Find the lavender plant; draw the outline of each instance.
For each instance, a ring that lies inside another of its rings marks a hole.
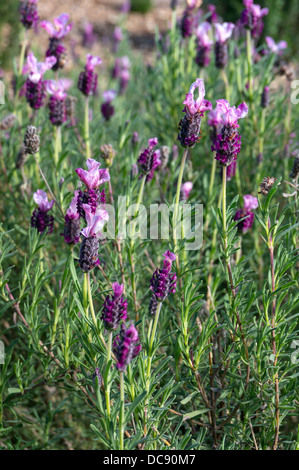
[[[171,27],[163,41],[157,33],[154,59],[150,66],[130,50],[125,38],[126,18],[121,26],[123,37],[101,57],[88,54],[84,70],[74,62],[61,76],[66,57],[63,37],[73,32],[68,13],[62,14],[51,23],[44,20],[41,25],[51,35],[48,51],[38,50],[38,38],[32,37],[34,48],[45,61],[41,63],[21,46],[18,64],[22,73],[14,84],[15,99],[1,106],[0,136],[1,186],[0,265],[1,339],[5,348],[5,360],[0,366],[0,449],[205,450],[298,450],[298,304],[298,111],[291,101],[292,74],[283,61],[286,45],[281,38],[261,40],[265,10],[248,0],[244,1],[244,11],[234,24],[222,22],[212,4],[207,9],[190,0],[186,4],[182,19],[176,17],[175,1],[169,11]],[[28,34],[39,18],[37,0],[22,3],[21,20]],[[167,212],[168,233],[153,230],[151,211],[158,205]],[[189,248],[198,227],[198,205],[203,204],[202,243],[195,249]],[[181,216],[190,213],[188,229]],[[102,73],[99,78],[94,68],[102,63]]]

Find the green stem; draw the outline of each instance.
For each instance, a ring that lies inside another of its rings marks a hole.
[[[120,401],[121,399],[120,408],[120,416],[119,423],[120,433],[119,437],[120,443],[120,450],[124,450],[124,432],[125,428],[124,417],[124,376],[122,370],[120,373]]]
[[[89,128],[89,97],[86,97],[85,106],[85,135],[86,153],[87,159],[91,157],[90,141]]]
[[[134,240],[135,239],[131,238],[130,243],[130,253],[129,258],[131,269],[131,279],[133,294],[135,313],[135,321],[139,320],[137,300],[136,282],[135,278],[135,274],[134,251]],[[135,219],[136,219],[143,197],[144,189],[147,176],[148,175],[144,175],[142,179],[137,201],[136,205],[135,214],[134,213]],[[135,236],[136,220],[133,221],[133,222],[132,238],[134,234]]]
[[[106,403],[107,412],[109,420],[110,420],[111,415],[110,398],[110,384],[108,383],[105,391]],[[107,367],[111,359],[112,342],[112,338],[113,334],[112,331],[109,331],[108,336],[107,355]],[[108,376],[109,378],[109,373]]]
[[[86,277],[87,281],[86,281],[87,283],[88,297],[90,309],[93,320],[95,327],[97,327],[97,322],[94,309],[92,294],[91,292],[90,279],[89,273],[84,273],[84,277]]]
[[[55,137],[54,156],[54,160],[56,168],[57,168],[59,160],[59,150],[61,146],[61,142],[60,141],[61,137],[60,126],[55,126]]]
[[[246,36],[247,55],[248,73],[249,93],[249,99],[251,106],[253,102],[253,92],[252,73],[252,55],[251,36],[251,31],[247,29]]]
[[[174,241],[175,251],[177,255],[176,257],[176,261],[178,273],[179,273],[179,257],[177,252],[178,248],[178,245],[176,235],[176,230],[178,214],[179,205],[181,189],[182,182],[184,169],[188,153],[188,149],[185,149],[183,153],[179,175],[178,179],[176,195],[174,212],[173,217],[173,235]]]
[[[152,348],[153,350],[153,345],[155,338],[160,313],[162,304],[162,302],[158,302],[157,308],[152,328],[151,327],[151,332],[150,336],[148,353],[147,368],[147,377],[146,384],[147,396],[149,393],[150,380],[151,366],[153,353]]]

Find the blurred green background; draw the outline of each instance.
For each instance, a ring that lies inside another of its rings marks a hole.
[[[270,11],[269,15],[264,18],[266,34],[273,37],[276,41],[283,39],[287,41],[289,46],[288,53],[289,57],[297,59],[299,55],[298,40],[299,36],[298,32],[299,18],[299,0],[256,0],[263,7],[268,7]],[[11,0],[7,1],[1,1],[0,6],[0,67],[11,67],[11,57],[15,55],[18,51],[20,26],[18,13],[19,0]],[[236,21],[240,16],[243,6],[243,0],[207,0],[203,4],[215,3],[220,16],[227,21]],[[159,0],[154,1],[150,0],[132,0],[132,7],[141,12],[145,12],[151,7],[151,3],[157,8],[159,8]]]

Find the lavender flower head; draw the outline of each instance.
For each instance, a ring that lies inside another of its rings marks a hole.
[[[130,70],[131,64],[129,58],[126,56],[122,56],[124,57],[119,57],[115,59],[115,64],[112,71],[112,78],[117,79],[119,79],[119,89],[120,95],[124,93],[128,85],[130,78]]]
[[[277,44],[270,36],[266,36],[265,40],[267,44],[268,48],[268,53],[270,52],[279,55],[281,55],[283,52],[288,46],[286,41],[279,41]]]
[[[77,203],[79,191],[75,191],[75,195],[71,202],[71,203],[67,211],[65,216],[64,237],[66,244],[77,244],[80,239],[80,215],[77,209]]]
[[[185,201],[189,199],[191,191],[192,191],[193,187],[193,183],[189,181],[184,183],[183,182],[181,189],[181,200]]]
[[[32,26],[34,27],[36,26],[39,19],[37,8],[37,6],[38,0],[26,0],[21,3],[20,8],[20,13],[21,21],[25,28],[29,30]]]
[[[143,175],[147,175],[146,182],[151,181],[154,175],[154,173],[157,168],[161,163],[158,150],[154,150],[158,143],[158,139],[156,137],[148,140],[148,146],[141,154],[137,162],[138,166],[141,171]]]
[[[113,47],[113,51],[116,52],[117,52],[119,44],[123,39],[123,35],[121,27],[117,26],[116,26],[113,33],[113,43],[114,41]]]
[[[213,24],[214,23],[218,22],[218,16],[216,12],[216,6],[212,4],[208,4],[208,7],[209,15],[207,19],[208,22]]]
[[[46,97],[45,82],[42,77],[47,70],[51,69],[56,62],[56,58],[54,56],[46,58],[45,62],[38,62],[36,58],[32,52],[28,54],[26,63],[23,68],[22,73],[24,74],[28,74],[28,77],[25,83],[25,93],[26,99],[31,108],[38,109],[43,106]]]
[[[209,34],[211,27],[210,23],[206,21],[199,25],[196,31],[197,40],[198,40],[196,59],[196,63],[201,67],[207,67],[210,63],[210,57],[211,47],[214,41],[210,40]]]
[[[251,211],[258,207],[258,202],[257,198],[253,196],[248,194],[243,197],[244,201],[244,208],[237,211],[234,218],[235,221],[239,221],[239,220],[244,218],[245,216],[245,219],[240,221],[237,225],[238,229],[244,233],[245,233],[252,227],[254,219],[254,213]]]
[[[191,86],[188,93],[186,94],[186,98],[183,103],[186,107],[182,110],[185,114],[184,118],[180,121],[178,138],[183,148],[193,148],[199,139],[201,123],[201,119],[203,116],[205,111],[212,109],[212,103],[204,99],[205,91],[204,83],[202,79],[197,78],[195,82]],[[198,87],[198,98],[194,100],[194,92]]]
[[[242,12],[241,16],[240,21],[243,26],[251,31],[252,37],[259,37],[262,33],[264,24],[263,26],[262,17],[268,14],[269,10],[268,8],[261,8],[260,5],[253,4],[253,0],[243,0],[243,5],[244,3],[245,8]]]
[[[83,41],[82,39],[83,45],[83,46],[87,48],[91,48],[96,41],[96,36],[94,33],[93,23],[86,22],[84,26],[83,37]]]
[[[55,56],[57,59],[57,61],[52,68],[55,72],[59,69],[64,67],[66,60],[66,50],[62,42],[65,37],[71,30],[73,26],[73,23],[68,24],[69,18],[69,14],[64,13],[57,17],[53,19],[53,24],[49,21],[41,21],[40,26],[46,30],[50,36],[50,40],[49,47],[46,53],[47,57],[51,56]]]
[[[103,92],[103,94],[104,102],[101,107],[101,111],[103,116],[106,121],[109,121],[110,119],[114,114],[115,110],[113,104],[112,106],[112,101],[116,98],[117,94],[118,93],[114,90],[110,90]]]
[[[215,63],[217,68],[222,69],[227,65],[228,59],[228,48],[227,41],[231,36],[235,26],[233,23],[225,23],[221,24],[216,22],[215,27]]]
[[[98,77],[97,73],[94,72],[95,67],[101,64],[102,62],[101,58],[96,56],[92,56],[91,54],[87,54],[87,57],[85,69],[80,73],[78,83],[78,88],[85,96],[89,96],[94,95],[97,89]]]
[[[58,126],[62,125],[67,119],[66,102],[66,96],[67,98],[66,90],[72,85],[72,81],[68,79],[61,79],[57,81],[53,80],[47,80],[45,86],[47,92],[51,95],[49,103],[50,116],[50,120],[54,126]]]
[[[244,102],[236,108],[235,106],[231,107],[228,101],[223,99],[221,99],[216,101],[217,107],[222,114],[222,127],[220,132],[217,136],[211,148],[213,152],[216,152],[216,158],[221,166],[228,166],[236,159],[241,147],[241,137],[238,132],[238,119],[243,118],[248,114],[248,107]]]
[[[118,327],[120,322],[123,321],[125,322],[127,317],[127,308],[128,302],[122,296],[124,286],[119,284],[115,281],[112,286],[113,288],[113,295],[108,295],[105,300],[102,310],[102,314],[101,318],[103,321],[105,329],[110,330],[116,330]]]
[[[100,169],[100,163],[93,159],[87,159],[86,163],[88,170],[83,170],[81,167],[75,170],[79,177],[81,181],[85,184],[86,188],[83,193],[80,189],[79,192],[77,205],[80,216],[85,219],[85,211],[83,207],[84,204],[88,204],[93,214],[95,214],[98,204],[105,204],[105,191],[100,192],[100,185],[110,180],[109,170],[105,169]]]
[[[54,220],[52,216],[47,213],[52,209],[54,203],[54,199],[50,202],[48,201],[48,197],[46,193],[42,190],[37,190],[33,196],[34,201],[38,204],[38,208],[34,210],[31,219],[31,227],[36,228],[39,233],[44,233],[46,230],[48,234],[52,233],[53,229]]]
[[[156,312],[158,302],[162,302],[168,297],[170,293],[175,293],[176,289],[176,284],[177,278],[176,274],[171,271],[173,262],[176,258],[175,254],[168,250],[162,255],[164,256],[163,267],[162,269],[158,268],[155,271],[150,282],[151,284],[151,289],[153,293],[151,299],[149,307],[149,315],[153,316]]]
[[[98,258],[99,242],[100,232],[109,218],[108,212],[98,206],[94,215],[92,211],[88,204],[83,204],[83,208],[86,215],[87,226],[81,232],[83,237],[80,248],[79,265],[83,272],[88,272],[100,263]]]
[[[118,370],[122,372],[126,370],[127,366],[131,363],[133,359],[139,355],[141,349],[141,345],[139,342],[139,338],[138,333],[134,325],[132,323],[127,329],[124,323],[121,327],[120,333],[115,340],[113,346],[113,351],[117,359],[117,363],[116,366]]]
[[[184,38],[192,36],[196,27],[199,17],[199,13],[195,11],[198,7],[198,1],[196,0],[187,0],[187,5],[182,17],[181,26],[182,37]]]

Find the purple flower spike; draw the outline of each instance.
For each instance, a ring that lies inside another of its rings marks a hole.
[[[184,118],[180,121],[179,128],[179,132],[178,139],[181,143],[182,147],[187,148],[191,148],[195,146],[199,139],[200,128],[201,124],[201,119],[205,111],[212,109],[212,103],[204,99],[205,94],[205,90],[204,83],[202,79],[197,78],[195,82],[191,86],[188,93],[186,94],[186,98],[183,103],[185,106],[184,110],[185,114]],[[194,93],[197,87],[199,96],[195,101],[194,97]]]
[[[50,36],[50,40],[49,47],[46,53],[46,57],[52,56],[56,57],[57,61],[52,68],[55,72],[59,69],[64,67],[67,58],[66,54],[66,50],[62,42],[66,35],[71,31],[73,24],[67,24],[69,20],[69,15],[63,13],[58,17],[53,20],[53,24],[48,21],[42,21],[39,25],[47,31]]]
[[[67,115],[66,106],[65,100],[67,95],[65,92],[71,85],[73,81],[66,79],[61,79],[57,81],[51,80],[45,82],[46,91],[51,95],[49,103],[50,119],[53,125],[58,126],[62,125],[67,119]]]
[[[53,208],[54,201],[49,202],[47,195],[43,190],[37,190],[33,197],[34,201],[38,204],[38,208],[34,210],[31,219],[31,226],[37,229],[38,232],[41,233],[45,232],[47,229],[47,233],[52,233],[53,229],[54,220],[52,216],[47,213]]]
[[[182,37],[185,38],[189,37],[193,34],[197,24],[200,16],[200,12],[196,12],[197,4],[197,0],[187,0],[187,6],[183,14],[182,20],[181,23],[181,27]]]
[[[182,185],[181,192],[181,200],[185,201],[190,198],[190,194],[193,188],[193,183],[189,181],[190,182],[186,182]]]
[[[143,175],[147,175],[146,182],[148,182],[154,177],[154,173],[157,168],[161,163],[158,150],[154,150],[158,143],[158,138],[152,138],[148,140],[148,147],[143,151],[139,157],[138,161],[137,161],[139,168],[143,174]]]
[[[83,237],[80,248],[79,264],[83,272],[88,272],[94,268],[95,266],[99,265],[98,253],[99,247],[99,240],[100,232],[109,218],[108,212],[98,207],[94,215],[91,208],[88,204],[83,204],[83,208],[86,214],[87,227],[82,230]]]
[[[25,28],[29,30],[32,26],[34,27],[36,26],[39,19],[38,13],[37,10],[37,6],[38,0],[29,0],[27,1],[23,1],[20,6],[20,11],[21,21]]]
[[[131,363],[133,359],[139,355],[141,348],[139,341],[138,333],[134,325],[132,323],[127,329],[124,323],[121,327],[121,331],[119,336],[115,340],[113,346],[113,350],[118,362],[117,362],[116,366],[118,370],[122,372],[126,370],[127,366]]]
[[[100,163],[93,159],[87,159],[86,163],[88,170],[84,170],[80,168],[75,170],[79,177],[81,181],[85,184],[87,188],[93,190],[97,190],[101,184],[110,180],[109,170],[105,169],[100,169]]]
[[[215,27],[215,40],[216,38],[215,47],[215,63],[217,68],[222,69],[227,65],[228,59],[228,50],[227,41],[231,36],[235,26],[233,23],[225,23],[221,24],[216,22]]]
[[[260,5],[253,4],[253,0],[244,0],[243,3],[245,7],[241,15],[240,21],[242,25],[251,31],[252,37],[258,37],[262,34],[263,30],[263,24],[262,17],[268,14],[269,10],[268,8],[261,8]]]
[[[176,289],[176,283],[177,277],[175,273],[171,272],[172,264],[176,258],[175,254],[168,250],[163,254],[164,258],[163,265],[163,269],[157,268],[150,282],[151,284],[152,296],[149,307],[149,315],[155,315],[157,308],[158,302],[162,302],[168,297],[170,293],[175,293]]]
[[[77,203],[79,191],[75,191],[75,196],[72,201],[66,213],[65,217],[64,238],[66,243],[71,244],[76,244],[79,242],[81,229],[80,228],[80,215],[77,209]]]
[[[222,127],[220,133],[215,138],[211,150],[216,153],[215,159],[216,158],[221,166],[229,166],[236,158],[241,149],[241,137],[238,132],[238,119],[243,118],[247,115],[248,111],[247,104],[243,103],[236,108],[234,105],[232,108],[227,100],[222,99],[217,101],[217,110],[219,110],[222,116]]]
[[[97,73],[94,72],[95,67],[101,64],[103,60],[96,56],[92,56],[91,54],[87,54],[87,58],[86,63],[85,70],[80,73],[78,83],[78,87],[81,92],[86,96],[90,96],[95,94],[97,89],[98,77]]]
[[[46,58],[45,62],[38,62],[36,58],[32,52],[27,55],[27,61],[23,68],[22,73],[25,74],[29,74],[24,86],[26,99],[28,103],[32,109],[38,109],[43,106],[46,97],[45,82],[43,78],[44,73],[51,68],[56,62],[56,57],[50,57]]]
[[[114,114],[114,107],[111,103],[115,98],[117,94],[118,93],[114,90],[110,90],[103,92],[103,94],[104,102],[101,107],[101,111],[103,116],[106,121],[109,121],[110,119]]]
[[[108,295],[106,298],[103,306],[101,319],[103,320],[104,326],[107,330],[116,330],[118,327],[120,322],[126,320],[127,316],[127,308],[128,302],[122,296],[124,286],[119,284],[115,281],[113,284],[113,295]]]
[[[199,25],[196,31],[196,35],[198,40],[196,62],[200,67],[205,67],[209,65],[210,61],[210,57],[211,47],[213,43],[209,37],[209,31],[211,30],[211,26],[209,22],[204,22],[200,25]]]
[[[243,233],[245,233],[252,227],[254,219],[254,213],[251,211],[258,207],[258,202],[257,198],[251,195],[246,195],[243,197],[244,201],[244,208],[237,211],[234,218],[235,221],[239,221],[239,220],[245,218],[245,219],[240,221],[237,225],[239,230]]]

